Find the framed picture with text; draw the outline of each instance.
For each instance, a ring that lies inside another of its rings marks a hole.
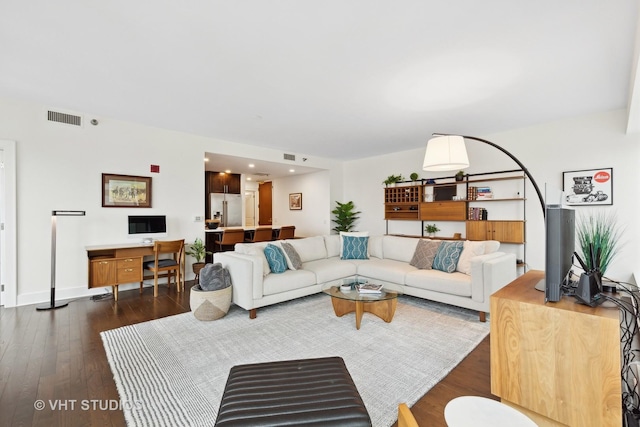
[[[102,173],[102,207],[130,207],[151,208],[152,182],[152,178],[148,177],[110,174]]]
[[[603,168],[601,169],[595,169],[571,171],[563,172],[563,191],[566,198],[567,205],[576,206],[613,205],[612,168]]]
[[[302,193],[290,193],[289,196],[289,209],[292,210],[301,210],[302,208]]]

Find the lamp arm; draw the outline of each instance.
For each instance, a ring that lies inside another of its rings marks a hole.
[[[476,137],[471,136],[457,135],[465,139],[469,139],[478,141],[484,143],[493,147],[499,150],[511,158],[522,170],[525,174],[530,180],[536,192],[541,205],[543,217],[545,217],[545,205],[544,198],[535,180],[526,167],[512,154],[502,147],[496,144],[484,139]],[[434,136],[457,136],[452,134],[434,134]]]

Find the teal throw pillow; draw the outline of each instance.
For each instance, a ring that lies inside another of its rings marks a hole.
[[[342,255],[341,259],[368,259],[368,237],[358,237],[343,235],[343,242]]]
[[[460,241],[461,242],[442,242],[439,247],[432,265],[432,269],[450,273],[455,272],[460,255],[462,251],[464,242]]]
[[[272,244],[268,244],[264,249],[264,254],[266,258],[272,273],[284,273],[287,269],[287,265],[286,260],[284,254],[280,248]]]

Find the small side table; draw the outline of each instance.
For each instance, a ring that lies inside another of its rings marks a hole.
[[[463,396],[451,400],[446,406],[444,412],[445,421],[449,427],[466,427],[470,426],[479,427],[537,427],[537,425],[527,416],[513,408],[498,401],[478,396]]]

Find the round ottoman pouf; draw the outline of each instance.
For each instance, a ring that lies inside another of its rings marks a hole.
[[[218,319],[226,315],[230,307],[232,296],[232,286],[220,290],[210,291],[203,291],[199,285],[195,285],[191,288],[190,297],[190,307],[196,319],[207,321]]]

